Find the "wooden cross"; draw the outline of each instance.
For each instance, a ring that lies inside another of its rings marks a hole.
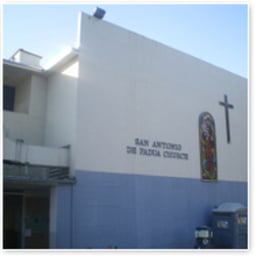
[[[234,106],[228,103],[228,100],[227,95],[224,95],[224,102],[219,101],[221,102],[218,103],[223,106],[224,106],[225,110],[226,125],[227,139],[227,143],[230,143],[230,132],[229,117],[229,110],[227,109],[233,109],[234,107]]]

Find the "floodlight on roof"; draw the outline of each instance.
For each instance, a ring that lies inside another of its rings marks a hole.
[[[96,7],[93,11],[93,16],[99,19],[102,19],[104,16],[106,12],[106,11],[98,7]]]

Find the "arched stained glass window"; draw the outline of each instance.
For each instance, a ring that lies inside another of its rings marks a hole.
[[[214,119],[211,114],[207,112],[203,112],[199,117],[199,132],[200,148],[201,170],[201,179],[207,181],[216,181],[217,179],[217,158],[216,143],[216,139],[215,124]]]

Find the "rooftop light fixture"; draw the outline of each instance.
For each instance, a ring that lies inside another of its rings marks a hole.
[[[106,11],[98,7],[96,7],[93,11],[93,16],[99,19],[102,19],[104,16],[106,12]]]

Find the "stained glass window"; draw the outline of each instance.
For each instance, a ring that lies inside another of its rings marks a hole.
[[[207,112],[203,112],[199,117],[199,132],[200,148],[201,170],[201,179],[207,181],[216,181],[217,179],[217,158],[216,143],[216,139],[215,124],[214,119],[211,114]]]

